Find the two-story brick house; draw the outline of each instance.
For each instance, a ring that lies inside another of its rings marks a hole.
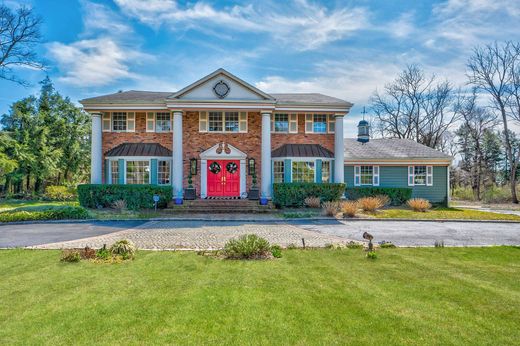
[[[273,182],[346,182],[349,186],[410,187],[414,197],[425,197],[434,202],[448,201],[449,196],[449,167],[452,157],[415,142],[403,139],[369,139],[368,122],[360,122],[358,139],[344,139],[343,119],[350,111],[352,104],[340,99],[316,93],[301,93],[267,94],[226,71],[220,69],[177,92],[128,91],[81,100],[84,109],[92,115],[92,159],[91,182],[98,184],[172,184],[175,199],[183,199],[190,175],[198,198],[246,198],[256,176],[261,196],[270,199]]]

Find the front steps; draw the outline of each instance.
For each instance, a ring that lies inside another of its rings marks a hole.
[[[217,213],[267,213],[275,211],[274,207],[271,202],[265,206],[260,205],[258,201],[254,201],[246,199],[199,199],[195,200],[185,200],[182,205],[176,205],[172,202],[169,203],[168,207],[165,211],[176,213],[182,212],[185,213],[208,214]]]

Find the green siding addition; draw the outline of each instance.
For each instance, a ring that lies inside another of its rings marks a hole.
[[[447,199],[447,166],[433,166],[433,186],[408,186],[408,166],[380,166],[380,183],[379,187],[407,187],[412,188],[412,197],[417,198],[424,198],[434,203],[444,203]],[[348,187],[354,187],[354,165],[345,165],[345,182]]]

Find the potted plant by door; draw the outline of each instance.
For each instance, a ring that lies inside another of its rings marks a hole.
[[[196,189],[193,187],[192,182],[192,177],[191,173],[189,173],[188,178],[188,186],[185,191],[185,199],[188,200],[194,200],[196,197]]]
[[[256,173],[253,173],[252,178],[252,185],[249,191],[248,195],[248,199],[251,200],[258,200],[259,198],[259,190],[256,184],[257,184]]]

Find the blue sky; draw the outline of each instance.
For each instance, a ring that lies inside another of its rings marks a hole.
[[[16,8],[20,3],[31,7],[45,20],[42,29],[43,41],[38,50],[48,67],[44,72],[20,68],[19,73],[33,84],[27,88],[0,80],[0,113],[6,112],[11,103],[38,90],[38,82],[48,74],[60,92],[75,101],[86,97],[129,89],[167,91],[176,91],[221,66],[266,92],[320,92],[356,103],[346,122],[348,135],[352,136],[362,108],[376,88],[381,88],[408,64],[414,63],[442,78],[449,78],[456,86],[465,84],[465,64],[473,46],[500,40],[520,40],[520,1],[501,0],[391,1],[313,1],[308,0],[280,1],[232,1],[116,0],[112,1],[90,0],[0,0],[9,7]]]

